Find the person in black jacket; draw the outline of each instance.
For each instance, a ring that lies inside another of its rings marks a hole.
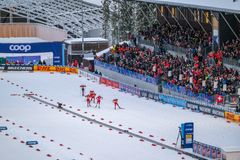
[[[38,65],[42,65],[42,61],[40,60],[39,59]]]

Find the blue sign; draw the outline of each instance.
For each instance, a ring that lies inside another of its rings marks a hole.
[[[182,99],[166,95],[162,94],[160,94],[159,97],[160,100],[166,103],[169,103],[175,105],[179,107],[181,107],[185,108],[187,105],[187,101],[186,101]]]
[[[7,130],[7,127],[5,126],[0,126],[0,131],[5,130]]]
[[[141,90],[135,87],[130,86],[122,83],[120,83],[120,90],[123,91],[134,94],[134,95],[141,96],[140,91]]]
[[[22,54],[39,53],[52,52],[53,54],[53,65],[64,65],[64,57],[63,46],[62,42],[42,42],[40,43],[0,43],[0,53],[9,53]]]
[[[181,147],[184,148],[193,148],[193,144],[194,132],[194,123],[192,122],[188,122],[190,123],[185,123],[181,124]]]
[[[38,143],[38,141],[28,141],[27,140],[26,145],[37,145]]]

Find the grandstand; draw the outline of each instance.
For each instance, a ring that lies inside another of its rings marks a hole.
[[[118,9],[120,18],[122,15],[121,6],[136,8],[135,15],[128,12],[128,16],[135,20],[137,16],[136,24],[141,20],[146,22],[143,26],[139,26],[141,29],[131,33],[130,39],[136,47],[130,46],[126,44],[114,46],[112,51],[100,57],[96,64],[101,72],[114,79],[119,79],[123,75],[116,75],[115,71],[145,81],[140,84],[136,79],[130,82],[124,81],[126,83],[142,88],[156,92],[156,90],[165,92],[165,93],[184,98],[198,100],[216,104],[218,95],[222,95],[225,100],[224,105],[230,107],[237,108],[239,95],[238,90],[239,86],[240,46],[239,40],[240,32],[240,1],[228,1],[224,0],[218,1],[209,1],[205,0],[200,2],[196,1],[186,0],[182,1],[174,0],[160,1],[162,0],[136,0],[134,6],[130,0],[128,4],[118,1],[120,7]],[[111,71],[108,72],[100,66],[108,66]],[[160,87],[154,87],[154,84],[159,84]],[[143,47],[150,49],[141,49]]]

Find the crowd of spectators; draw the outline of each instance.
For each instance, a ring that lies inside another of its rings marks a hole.
[[[132,47],[127,44],[123,44],[121,45],[116,45],[112,50],[110,54],[105,54],[101,57],[97,57],[98,60],[130,70],[141,74],[150,76],[161,79],[163,81],[179,86],[183,86],[195,93],[206,93],[210,95],[217,94],[229,94],[236,93],[236,84],[240,82],[240,77],[239,73],[235,70],[226,68],[222,64],[222,57],[223,53],[220,51],[215,53],[210,52],[207,59],[203,59],[202,55],[198,53],[194,55],[193,61],[186,57],[185,58],[171,55],[163,49],[157,52],[154,52],[148,49],[136,47]]]
[[[144,30],[140,31],[139,35],[141,35],[144,40],[150,41],[154,43],[163,44],[169,44],[178,47],[184,48],[194,52],[199,52],[204,48],[208,47],[212,45],[212,37],[211,33],[206,33],[200,30],[194,30],[189,27],[180,28],[180,27],[176,25],[171,25],[171,26],[164,24],[166,25],[154,25],[151,27],[149,27]],[[227,58],[232,58],[238,60],[240,59],[240,40],[234,39],[233,40],[229,40],[224,43],[223,44],[221,48],[223,52],[223,56]]]
[[[200,30],[194,30],[189,27],[182,27],[182,28],[176,25],[172,25],[170,26],[165,24],[165,25],[158,26],[160,25],[154,25],[151,27],[149,27],[144,30],[140,31],[140,35],[143,36],[144,40],[147,40],[152,41],[155,43],[165,43],[184,48],[189,49],[189,48],[198,50],[202,48],[204,48],[210,46],[212,42],[212,38],[211,33],[206,33]]]
[[[224,57],[228,58],[232,58],[235,59],[240,60],[240,40],[238,40],[234,39],[230,41],[226,41],[223,45],[222,49],[223,51]]]

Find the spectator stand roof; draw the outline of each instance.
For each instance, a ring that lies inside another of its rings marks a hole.
[[[177,6],[193,8],[203,9],[212,11],[225,12],[235,13],[240,14],[240,0],[236,0],[236,2],[233,2],[233,0],[197,0],[199,1],[195,0],[136,0],[138,1],[154,3]]]
[[[79,0],[0,0],[0,10],[20,16],[33,21],[53,27],[54,26],[63,29],[68,32],[69,37],[81,37],[82,33],[82,22],[83,24],[83,30],[86,32],[93,29],[97,29],[102,28],[102,9],[100,5],[100,0],[95,1],[91,0],[85,0],[87,1]],[[94,4],[89,2],[96,2]]]
[[[22,43],[37,43],[44,42],[48,42],[48,41],[35,37],[12,37],[10,38],[0,38],[0,43],[19,43],[17,44]]]

